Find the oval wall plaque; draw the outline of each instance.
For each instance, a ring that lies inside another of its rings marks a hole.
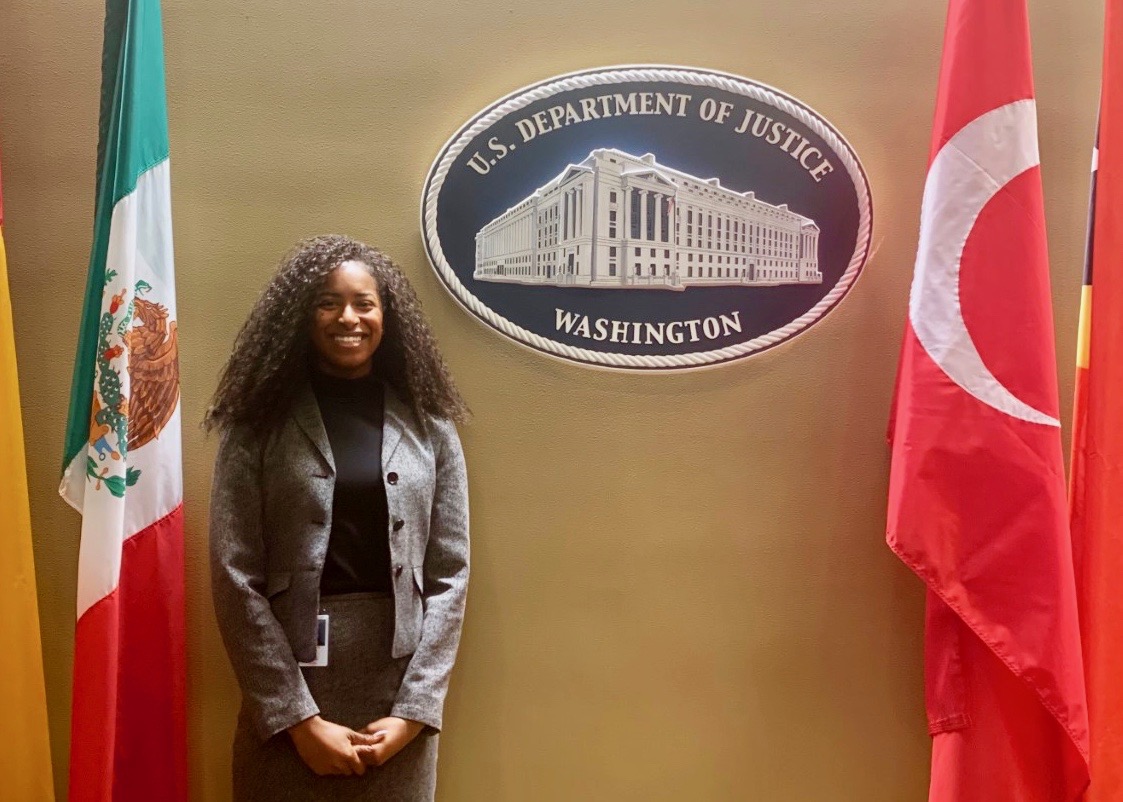
[[[423,234],[429,258],[444,285],[469,312],[497,331],[536,350],[582,364],[634,370],[674,370],[719,364],[757,354],[806,330],[833,308],[853,285],[868,257],[873,216],[868,182],[855,152],[831,125],[804,104],[770,87],[726,73],[685,67],[627,66],[588,70],[547,80],[502,98],[465,123],[441,150],[426,179],[421,208]]]

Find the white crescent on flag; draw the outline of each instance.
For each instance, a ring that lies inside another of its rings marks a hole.
[[[1059,420],[1025,403],[1004,386],[987,367],[965,324],[960,298],[960,272],[963,250],[979,216],[989,201],[1013,179],[1039,164],[1035,100],[1026,98],[994,109],[969,122],[945,143],[931,163],[924,190],[918,253],[910,299],[910,321],[918,340],[931,358],[953,382],[979,400],[1002,413],[1033,423],[1059,427]]]

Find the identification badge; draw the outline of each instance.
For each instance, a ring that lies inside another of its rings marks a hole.
[[[324,667],[328,666],[329,617],[327,614],[321,614],[317,616],[317,647],[315,660],[308,662],[299,662],[300,667]]]

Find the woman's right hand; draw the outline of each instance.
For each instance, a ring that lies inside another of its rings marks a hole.
[[[356,732],[346,727],[327,721],[316,715],[287,729],[301,759],[318,775],[362,775],[367,768],[355,750],[355,745],[375,745],[385,737],[381,733],[370,735]]]

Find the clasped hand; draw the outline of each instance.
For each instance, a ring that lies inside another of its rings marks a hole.
[[[289,728],[290,736],[302,760],[318,775],[363,775],[367,766],[379,766],[387,762],[419,734],[424,724],[396,717],[381,718],[365,726],[361,732],[325,720],[317,715]]]

